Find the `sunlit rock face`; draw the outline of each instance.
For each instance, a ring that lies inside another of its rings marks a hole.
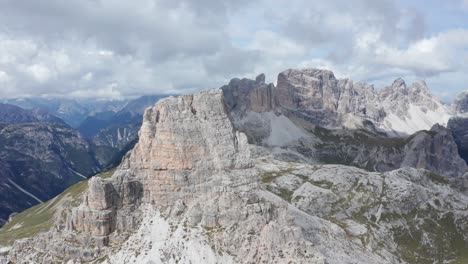
[[[223,99],[223,93],[219,90],[211,90],[200,94],[164,99],[154,107],[146,110],[142,127],[140,133],[140,141],[134,149],[129,161],[129,166],[133,168],[139,168],[143,170],[161,171],[168,170],[218,170],[248,167],[250,157],[242,151],[246,149],[245,137],[235,131],[227,115]]]
[[[89,181],[89,188],[83,206],[74,210],[68,227],[74,231],[88,232],[107,245],[109,237],[114,231],[126,231],[129,216],[125,216],[123,212],[132,211],[142,203],[163,206],[172,206],[176,203],[183,203],[189,199],[193,199],[220,186],[216,182],[220,180],[218,174],[225,171],[253,167],[246,136],[234,130],[226,111],[223,99],[223,93],[219,90],[211,90],[194,95],[163,99],[155,106],[145,111],[139,142],[126,158],[111,180],[96,178]],[[131,224],[138,220],[130,220]]]

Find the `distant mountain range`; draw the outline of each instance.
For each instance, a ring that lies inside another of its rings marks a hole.
[[[63,120],[72,127],[77,127],[90,115],[101,112],[110,111],[117,112],[129,102],[126,100],[106,100],[84,99],[77,100],[62,98],[20,98],[16,99],[9,99],[2,101],[5,103],[15,105],[25,109],[40,109]]]
[[[47,201],[75,183],[108,168],[119,164],[122,157],[138,140],[138,131],[141,125],[143,112],[145,108],[156,103],[162,96],[145,96],[134,100],[113,102],[96,101],[92,103],[79,103],[73,100],[51,99],[17,99],[8,101],[30,108],[26,109],[16,105],[0,103],[0,163],[3,168],[0,172],[0,225],[7,221],[10,214],[21,211],[43,201]],[[59,114],[66,119],[69,123],[56,116],[48,111]],[[81,119],[78,128],[74,130],[73,125],[77,125]]]
[[[47,111],[39,109],[26,110],[14,105],[8,104],[4,104],[0,103],[0,122],[12,124],[28,123],[39,122],[53,123],[62,124],[66,124],[63,120],[55,116],[48,113]]]

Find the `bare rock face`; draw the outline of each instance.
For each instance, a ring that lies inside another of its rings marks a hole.
[[[282,107],[302,115],[313,123],[326,127],[349,127],[353,128],[362,126],[362,121],[367,118],[375,122],[379,122],[385,117],[385,113],[378,104],[375,103],[377,96],[372,86],[360,83],[354,83],[349,79],[338,80],[331,71],[314,69],[306,69],[302,70],[288,70],[279,74],[276,94],[278,103]],[[354,124],[353,118],[361,119],[360,124]]]
[[[260,74],[255,80],[245,79],[232,79],[229,84],[220,88],[223,90],[225,103],[230,113],[234,112],[240,115],[245,115],[247,111],[260,112],[265,112],[274,110],[276,105],[275,98],[275,88],[273,84],[265,84],[265,74]]]
[[[211,90],[195,95],[189,95],[176,98],[167,98],[162,100],[153,108],[147,109],[144,116],[143,125],[140,132],[140,140],[133,151],[130,160],[130,167],[151,171],[199,169],[204,170],[218,170],[248,167],[249,157],[242,154],[247,147],[245,135],[236,133],[227,115],[223,99],[223,94],[221,90]]]
[[[458,113],[462,113],[460,114],[468,113],[468,91],[466,91],[457,96],[454,103],[455,109],[455,111]]]
[[[88,205],[90,209],[95,210],[103,210],[108,209],[112,207],[114,202],[114,192],[112,183],[104,181],[100,178],[93,178],[89,180],[88,198]]]
[[[323,256],[314,251],[310,242],[302,241],[301,229],[294,224],[286,203],[259,189],[258,169],[252,167],[253,161],[245,135],[235,131],[226,112],[221,89],[193,95],[166,99],[146,111],[139,143],[110,179],[92,179],[80,205],[62,210],[55,230],[16,245],[10,254],[15,261],[32,256],[38,257],[40,262],[73,260],[92,261],[101,256],[108,256],[112,263],[128,263],[141,253],[144,242],[154,243],[154,251],[149,257],[164,262],[181,261],[187,263],[207,258],[206,262],[219,263],[224,259],[230,262],[265,262],[270,263],[279,258],[300,263],[323,263]],[[53,244],[54,248],[47,246],[41,249],[40,256],[35,253],[35,244]],[[152,240],[162,239],[168,242],[163,245]],[[178,237],[177,232],[185,234],[183,239]],[[198,259],[192,255],[201,254]],[[60,226],[63,221],[65,227]],[[173,232],[180,227],[180,231]]]
[[[450,110],[431,94],[425,82],[419,81],[407,86],[403,79],[399,78],[391,85],[379,91],[374,90],[372,85],[357,83],[347,79],[338,80],[332,72],[325,70],[309,69],[301,70],[287,70],[279,74],[275,95],[278,106],[291,111],[297,116],[301,116],[314,124],[330,128],[349,128],[353,129],[366,127],[366,123],[371,122],[377,127],[391,135],[403,136],[408,135],[420,130],[429,129],[436,123],[446,123],[451,115]]]
[[[331,71],[312,69],[306,69],[302,70],[288,70],[279,74],[277,86],[278,86],[277,98],[281,106],[292,109],[315,110],[323,110],[336,111],[338,105],[340,94],[340,90],[338,87],[338,81]]]
[[[140,133],[140,141],[135,147],[128,161],[128,165],[136,175],[144,175],[145,198],[151,202],[163,204],[173,204],[171,196],[177,191],[177,195],[190,195],[194,192],[192,185],[205,183],[211,180],[210,175],[218,171],[251,167],[250,152],[245,134],[235,131],[227,114],[223,100],[223,94],[221,90],[211,90],[202,93],[174,98],[174,97],[163,99],[153,108],[149,109],[145,112],[143,124]],[[189,171],[198,172],[188,176]]]
[[[389,171],[405,166],[424,169],[446,176],[455,177],[462,177],[467,169],[465,162],[458,156],[456,143],[451,133],[436,125],[429,133],[421,132],[404,140],[404,137],[388,138],[380,131],[392,132],[398,136],[400,132],[424,129],[430,130],[434,122],[445,120],[444,107],[431,94],[425,82],[419,81],[408,86],[402,78],[396,79],[391,86],[376,91],[373,86],[362,83],[355,83],[349,79],[338,80],[331,71],[312,69],[288,70],[279,74],[277,87],[272,89],[272,99],[275,103],[273,108],[259,109],[260,104],[254,100],[256,93],[264,87],[262,75],[256,81],[245,79],[233,79],[229,85],[222,87],[228,102],[228,110],[236,128],[247,135],[250,143],[266,146],[282,146],[313,160],[318,160],[328,163],[346,164],[377,171]],[[362,128],[372,133],[355,130]],[[418,127],[421,123],[425,123],[423,127]],[[322,130],[318,126],[329,128]],[[340,131],[335,128],[346,128]]]
[[[449,120],[448,125],[447,127],[451,130],[455,141],[458,146],[459,153],[462,158],[467,162],[468,162],[468,118],[466,117],[454,117]]]
[[[437,124],[428,132],[422,131],[412,136],[411,140],[405,147],[405,157],[402,163],[401,167],[406,167],[423,168],[441,175],[453,177],[461,177],[468,171],[468,167],[465,161],[459,156],[458,147],[452,135],[451,131],[444,127]]]
[[[135,222],[139,214],[133,210],[142,202],[160,206],[171,206],[178,201],[195,198],[203,190],[210,187],[209,182],[213,180],[213,175],[226,170],[241,169],[251,167],[250,152],[245,135],[235,131],[226,113],[222,90],[212,90],[193,95],[182,96],[176,98],[172,97],[161,100],[156,106],[146,110],[140,134],[140,140],[131,153],[123,162],[120,169],[111,180],[106,180],[95,178],[89,181],[89,186],[84,205],[74,209],[68,225],[70,230],[89,233],[103,244],[108,244],[113,238],[107,238],[115,231],[124,232],[132,231],[133,225],[127,226],[129,219],[126,215],[129,210],[133,212],[129,222]]]
[[[245,78],[241,79],[236,78],[231,80],[230,83],[220,88],[223,92],[227,112],[236,130],[240,131],[246,134],[250,143],[256,143],[260,144],[264,140],[272,133],[272,125],[269,117],[274,117],[277,106],[275,94],[275,88],[273,84],[265,84],[265,75],[261,74],[254,80]]]

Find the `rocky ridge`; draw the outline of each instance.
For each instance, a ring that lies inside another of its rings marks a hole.
[[[65,122],[59,118],[50,114],[45,111],[38,109],[26,110],[14,105],[0,103],[0,122],[11,124],[32,123],[34,122],[49,123],[65,124]]]
[[[398,78],[392,85],[376,91],[373,86],[365,83],[356,83],[348,79],[337,79],[331,71],[315,69],[304,69],[302,70],[287,70],[279,74],[275,94],[278,105],[291,111],[296,112],[311,120],[315,124],[325,127],[334,128],[364,128],[366,121],[371,122],[382,131],[394,136],[405,136],[420,130],[428,130],[436,123],[446,124],[451,115],[450,109],[431,94],[425,82],[421,81],[415,83],[408,87],[402,78]]]
[[[443,171],[454,166],[463,170],[457,158],[453,137],[448,130],[439,126],[418,133],[407,139],[391,138],[365,130],[331,130],[318,126],[313,116],[317,111],[297,111],[296,107],[334,107],[333,103],[293,96],[280,99],[274,95],[274,86],[264,84],[264,77],[260,75],[256,80],[235,80],[221,90],[204,91],[198,94],[165,99],[145,112],[139,141],[110,179],[92,178],[79,194],[70,199],[68,194],[61,198],[62,205],[56,208],[53,227],[48,231],[16,241],[5,250],[0,260],[19,262],[68,262],[100,261],[110,263],[152,262],[163,263],[442,263],[450,261],[467,261],[467,196],[459,185],[462,171],[455,171],[448,178],[426,170],[405,168],[384,172],[372,172],[344,165],[326,165],[319,155],[332,146],[353,148],[364,144],[358,155],[357,166],[376,159],[375,155],[384,149],[407,165]],[[13,222],[0,231],[0,236],[19,229],[22,222]],[[283,101],[291,103],[288,107],[279,107]],[[331,79],[326,86],[333,87],[335,82]],[[352,146],[351,139],[360,143]],[[336,153],[354,153],[347,150]]]
[[[377,133],[384,133],[390,136],[406,137],[420,130],[428,130],[437,123],[446,126],[448,119],[455,113],[450,107],[445,105],[431,94],[425,82],[419,81],[407,86],[403,79],[399,78],[390,86],[377,90],[371,85],[363,83],[356,83],[348,79],[337,79],[331,71],[316,69],[295,70],[291,69],[282,72],[278,75],[277,86],[264,83],[264,75],[257,76],[257,80],[241,79],[233,79],[228,85],[221,87],[225,93],[228,107],[238,122],[253,125],[265,119],[265,115],[259,119],[256,113],[275,112],[290,116],[296,116],[306,120],[310,123],[329,129],[365,129]]]
[[[394,170],[405,166],[426,169],[439,174],[452,177],[462,177],[467,171],[467,164],[458,154],[458,145],[451,131],[437,124],[437,120],[424,123],[425,130],[406,137],[388,137],[395,131],[382,129],[389,116],[401,116],[403,121],[407,115],[415,114],[410,108],[425,109],[426,113],[433,111],[446,110],[442,104],[432,97],[424,82],[417,82],[408,88],[402,79],[397,79],[391,86],[376,92],[372,86],[359,83],[355,84],[349,80],[337,80],[331,71],[307,69],[304,70],[288,70],[279,74],[277,87],[265,84],[261,74],[256,80],[242,79],[234,79],[227,85],[222,87],[226,97],[226,103],[235,127],[247,135],[250,143],[290,151],[293,155],[292,160],[305,158],[310,160],[356,166],[372,171],[385,171]],[[442,115],[441,120],[445,120],[446,116]]]
[[[447,126],[452,132],[456,143],[457,143],[460,156],[468,163],[468,90],[458,95],[454,103],[454,108],[457,116],[452,117],[448,122]]]

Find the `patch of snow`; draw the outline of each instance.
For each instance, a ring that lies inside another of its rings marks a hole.
[[[10,179],[8,179],[9,183],[10,183],[15,187],[27,195],[34,199],[40,203],[42,203],[44,202],[29,192],[24,189],[20,186]]]

